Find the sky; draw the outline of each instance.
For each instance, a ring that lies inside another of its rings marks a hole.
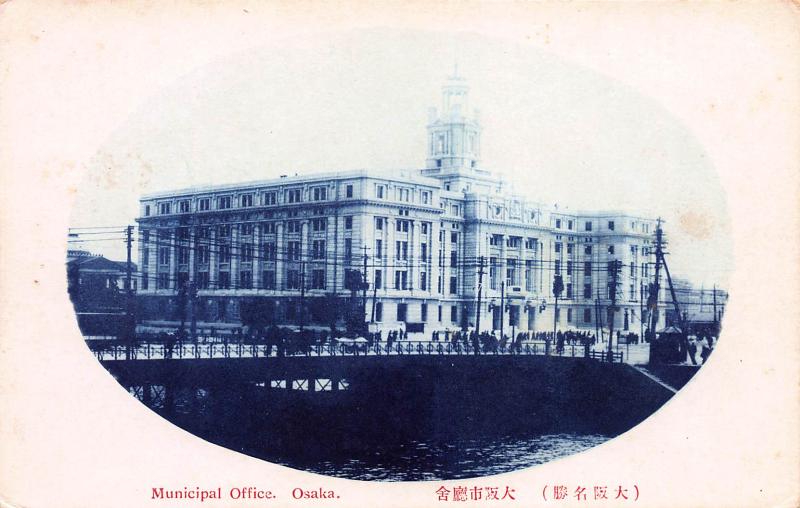
[[[479,109],[482,126],[482,166],[510,181],[517,192],[545,205],[557,204],[560,210],[615,210],[663,218],[669,245],[668,263],[673,276],[689,279],[699,286],[725,285],[732,266],[729,220],[724,193],[713,165],[692,134],[658,103],[611,77],[599,74],[534,48],[469,34],[374,30],[333,34],[326,40],[289,39],[241,53],[195,70],[151,98],[144,108],[124,119],[89,164],[86,178],[79,190],[71,221],[73,227],[119,226],[134,223],[141,194],[168,189],[275,178],[283,174],[310,174],[333,170],[420,168],[424,166],[428,107],[439,107],[441,87],[456,63],[470,86],[470,106]],[[117,240],[87,242],[82,248],[116,259],[125,259],[124,243]]]

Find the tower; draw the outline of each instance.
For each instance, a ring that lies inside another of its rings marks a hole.
[[[480,139],[481,129],[478,119],[477,111],[470,111],[468,100],[469,87],[464,78],[458,75],[458,69],[456,65],[453,75],[449,76],[442,88],[442,102],[440,112],[433,108],[429,109],[428,136],[428,148],[426,160],[426,173],[432,176],[459,176],[473,174],[478,171],[480,155]]]

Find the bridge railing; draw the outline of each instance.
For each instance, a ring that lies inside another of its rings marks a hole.
[[[368,343],[348,343],[330,342],[302,346],[280,347],[274,344],[254,344],[223,342],[177,342],[173,343],[155,342],[139,343],[129,346],[116,341],[93,341],[88,344],[94,355],[101,361],[119,360],[190,359],[254,358],[292,357],[305,356],[318,357],[341,356],[461,355],[517,355],[534,356],[585,357],[604,362],[609,361],[606,351],[590,351],[585,346],[575,344],[558,347],[538,341],[527,341],[522,343],[487,346],[468,344],[461,342],[405,341]],[[622,351],[612,353],[611,362],[623,362]]]

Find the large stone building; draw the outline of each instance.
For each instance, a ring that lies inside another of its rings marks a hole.
[[[197,287],[197,318],[202,321],[237,321],[241,298],[261,296],[276,300],[281,321],[296,320],[298,298],[367,296],[361,308],[367,320],[386,327],[425,331],[475,326],[480,312],[480,329],[552,331],[555,318],[560,329],[595,329],[598,317],[607,326],[610,285],[609,262],[619,260],[624,264],[617,289],[619,310],[615,314],[615,328],[638,333],[642,293],[652,275],[654,220],[615,212],[568,213],[543,206],[513,192],[508,185],[480,166],[481,128],[477,115],[468,107],[468,86],[463,78],[453,76],[443,85],[442,108],[430,110],[425,169],[386,173],[358,171],[296,176],[246,183],[163,192],[142,196],[139,223],[140,307],[144,319],[177,319],[174,303],[181,285]],[[554,275],[561,274],[564,288],[556,315],[552,287]],[[359,284],[366,264],[367,291]],[[479,282],[482,286],[480,310],[477,306]]]

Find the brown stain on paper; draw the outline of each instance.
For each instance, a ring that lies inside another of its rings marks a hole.
[[[679,223],[681,230],[691,237],[698,240],[704,240],[710,238],[712,231],[712,221],[708,215],[706,214],[694,211],[688,211],[681,214],[679,218]]]

